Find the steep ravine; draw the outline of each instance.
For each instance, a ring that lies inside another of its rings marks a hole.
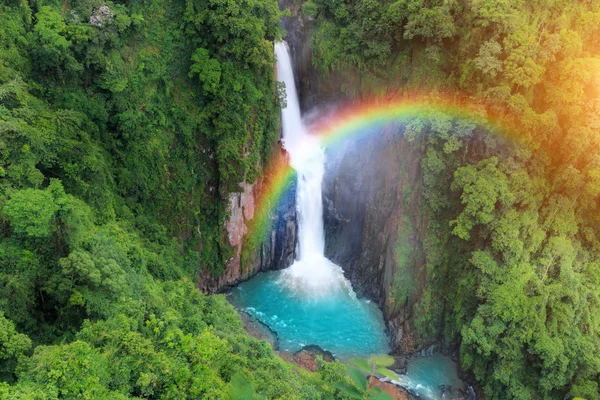
[[[378,303],[383,311],[392,339],[392,348],[399,353],[411,353],[430,344],[433,339],[419,337],[414,326],[415,305],[424,293],[427,286],[423,246],[427,223],[422,200],[422,175],[421,162],[423,151],[419,143],[409,143],[403,138],[403,126],[389,126],[354,139],[346,138],[342,144],[337,144],[327,150],[323,194],[326,244],[325,255],[344,269],[346,275],[358,293]],[[286,39],[290,45],[295,69],[301,107],[307,115],[319,114],[353,99],[347,97],[360,92],[359,82],[351,71],[324,73],[313,66],[310,32],[311,19],[300,15],[293,2],[283,1],[280,5],[289,8],[292,15],[284,20],[284,26],[289,33]]]
[[[423,244],[427,224],[422,205],[422,179],[421,160],[423,152],[418,143],[408,143],[402,135],[403,125],[383,127],[359,138],[349,139],[327,150],[323,192],[326,245],[325,255],[343,268],[357,293],[378,303],[384,314],[392,339],[392,349],[398,353],[411,353],[428,345],[432,340],[419,337],[414,327],[415,305],[425,291],[427,283],[424,259]],[[242,263],[242,256],[255,206],[263,187],[263,179],[250,184],[242,184],[240,192],[230,194],[229,202],[230,217],[226,224],[229,242],[234,249],[232,258],[228,261],[224,273],[217,277],[204,272],[199,286],[203,291],[213,292],[222,291],[251,278],[261,271],[285,268],[292,264],[295,254],[297,228],[296,223],[295,186],[286,193],[270,216],[272,226]],[[289,33],[286,39],[290,45],[302,110],[307,114],[348,100],[340,90],[343,78],[340,74],[331,74],[326,77],[312,66],[309,32],[310,20],[298,17],[292,5],[292,16],[285,18],[283,24]],[[286,158],[286,152],[279,147],[277,157]]]

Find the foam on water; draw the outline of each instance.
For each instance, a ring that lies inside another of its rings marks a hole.
[[[344,277],[342,269],[324,257],[317,254],[311,254],[301,260],[298,260],[289,268],[282,271],[278,277],[280,284],[286,286],[288,290],[296,296],[304,297],[310,300],[320,297],[335,295],[345,295],[355,300],[356,297],[348,280]]]

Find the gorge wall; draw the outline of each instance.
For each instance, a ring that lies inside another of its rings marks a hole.
[[[409,143],[403,136],[404,125],[398,124],[381,127],[327,149],[323,193],[326,245],[325,255],[342,268],[358,294],[377,302],[384,314],[392,339],[392,347],[398,353],[411,353],[426,346],[433,340],[419,336],[414,325],[415,309],[427,286],[423,240],[426,233],[427,217],[423,207],[421,160],[424,153],[421,142]],[[276,208],[270,215],[270,226],[258,245],[247,243],[249,227],[254,217],[254,207],[263,187],[265,177],[251,184],[242,184],[240,192],[230,194],[229,203],[230,218],[225,223],[229,242],[234,251],[222,275],[214,277],[207,272],[201,276],[200,289],[210,292],[222,291],[250,278],[260,271],[285,268],[291,265],[295,257],[296,229],[295,184],[280,200]],[[283,20],[293,60],[302,111],[306,114],[320,114],[349,99],[340,89],[348,83],[342,74],[333,73],[325,75],[313,67],[310,40],[310,19],[299,15],[293,2],[282,1],[281,7],[289,8],[293,14]],[[285,162],[286,153],[278,144],[277,157]]]
[[[218,276],[214,276],[204,269],[201,274],[199,288],[204,291],[213,293],[225,290],[256,275],[258,272],[286,268],[294,262],[296,239],[296,181],[292,182],[290,187],[279,200],[277,205],[269,214],[268,228],[257,237],[252,237],[257,234],[251,230],[251,226],[255,219],[255,209],[270,176],[266,175],[251,184],[245,183],[240,184],[240,191],[229,194],[228,210],[229,218],[225,223],[227,239],[233,250],[232,257],[227,261],[224,272]],[[287,155],[278,141],[271,163],[275,165],[287,163]]]
[[[343,268],[358,294],[377,302],[383,311],[392,339],[392,348],[401,353],[411,353],[429,343],[427,338],[420,338],[414,328],[413,318],[415,305],[422,295],[427,285],[423,241],[427,225],[427,217],[422,204],[422,177],[421,160],[423,153],[418,143],[409,143],[403,136],[404,127],[400,124],[394,124],[367,132],[359,138],[346,140],[341,144],[328,149],[326,169],[323,185],[323,194],[326,241],[326,256]]]

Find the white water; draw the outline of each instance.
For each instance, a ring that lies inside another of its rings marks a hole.
[[[291,267],[282,272],[281,282],[295,292],[307,292],[314,296],[322,296],[340,290],[348,291],[354,296],[350,283],[344,278],[342,269],[324,257],[324,236],[321,186],[324,173],[324,151],[317,137],[309,135],[302,121],[289,52],[285,42],[275,43],[275,52],[277,59],[277,70],[278,80],[284,82],[286,90],[286,99],[287,107],[282,110],[283,145],[290,155],[291,165],[297,173],[298,180],[296,204],[298,219],[298,244],[297,259]]]

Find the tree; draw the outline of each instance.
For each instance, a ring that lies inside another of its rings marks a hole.
[[[31,349],[32,345],[30,338],[23,334],[17,332],[13,323],[5,317],[3,312],[0,310],[0,375],[1,379],[10,382],[14,380],[14,374],[17,363],[20,359],[24,358],[26,353]]]
[[[495,211],[498,204],[509,208],[514,200],[514,196],[511,192],[508,185],[508,178],[498,168],[498,158],[492,158],[480,161],[476,166],[469,165],[458,169],[454,174],[453,190],[462,190],[461,199],[464,209],[457,218],[450,223],[454,226],[453,233],[463,239],[469,239],[472,228],[477,225],[484,225],[493,221],[495,217]]]
[[[49,191],[36,189],[26,189],[14,192],[4,206],[3,211],[8,217],[15,233],[22,234],[35,238],[49,237],[55,227],[55,220],[56,214],[60,207],[56,204],[52,195]]]
[[[204,91],[208,94],[216,94],[220,82],[221,72],[221,68],[219,62],[215,59],[210,58],[208,50],[201,48],[195,50],[192,56],[193,63],[189,72],[190,77],[197,74],[203,86]]]

